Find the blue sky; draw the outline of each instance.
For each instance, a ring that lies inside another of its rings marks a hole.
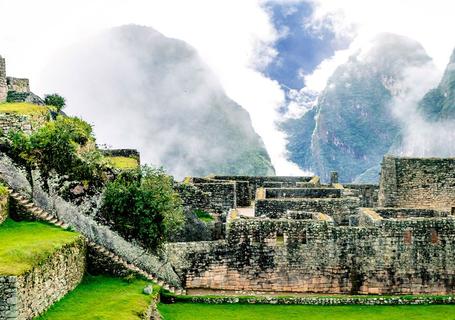
[[[332,56],[336,50],[344,49],[348,47],[350,41],[344,40],[339,40],[330,28],[326,28],[317,33],[305,26],[305,21],[313,14],[313,8],[309,3],[303,2],[290,4],[282,3],[270,2],[265,5],[270,15],[274,26],[283,36],[277,41],[275,45],[278,55],[274,61],[263,71],[266,76],[279,82],[283,87],[298,90],[305,85],[300,73],[311,74],[318,65],[324,60]]]

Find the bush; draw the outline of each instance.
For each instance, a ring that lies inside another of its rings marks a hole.
[[[56,94],[51,94],[45,95],[44,99],[44,103],[49,106],[53,106],[56,107],[56,111],[59,112],[65,107],[66,103],[66,102],[65,98],[55,93]]]
[[[163,242],[167,240],[168,236],[180,228],[184,220],[182,204],[180,197],[173,189],[173,178],[169,176],[161,169],[155,169],[145,166],[139,169],[122,173],[113,181],[108,183],[103,198],[103,203],[99,218],[105,222],[127,239],[136,240],[146,248],[153,250],[158,249]]]
[[[53,170],[60,175],[66,175],[71,180],[97,182],[101,179],[101,172],[103,165],[103,158],[100,152],[96,148],[91,126],[87,123],[80,119],[58,116],[55,121],[49,122],[31,135],[27,135],[21,131],[10,131],[8,135],[9,144],[8,149],[9,154],[17,163],[24,165],[29,171],[35,167],[39,169],[44,178],[48,178],[51,171]]]

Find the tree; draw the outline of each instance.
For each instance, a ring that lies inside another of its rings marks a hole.
[[[66,105],[66,101],[64,97],[63,97],[58,94],[54,93],[55,94],[49,94],[45,95],[44,102],[47,105],[56,107],[56,111],[59,113],[65,106]]]
[[[108,183],[104,193],[103,202],[99,218],[105,222],[127,239],[134,239],[150,250],[156,250],[163,242],[167,240],[169,235],[179,229],[184,221],[182,202],[178,194],[173,187],[174,180],[162,170],[145,166],[137,170],[121,173],[114,181]]]

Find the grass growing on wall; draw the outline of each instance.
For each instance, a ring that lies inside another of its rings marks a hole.
[[[22,103],[4,103],[0,104],[0,113],[13,113],[17,114],[26,115],[45,114],[49,112],[48,108],[44,106],[41,106],[29,103],[25,103],[20,102]]]
[[[41,262],[57,250],[65,245],[75,241],[81,236],[74,232],[66,231],[50,225],[38,222],[15,222],[9,219],[0,225],[0,275],[18,275],[22,274]]]
[[[117,156],[112,156],[110,157],[106,157],[113,167],[118,169],[125,170],[134,169],[138,168],[139,164],[137,160],[133,158],[129,157]]]
[[[209,222],[214,221],[214,220],[213,216],[209,213],[203,210],[197,209],[193,211],[194,213],[198,218],[199,219],[204,222]]]
[[[106,319],[118,320],[141,319],[140,315],[146,311],[155,294],[159,292],[159,288],[154,285],[154,294],[150,295],[142,294],[144,287],[149,284],[143,280],[135,280],[131,282],[127,282],[122,279],[103,276],[87,276],[81,284],[74,290],[53,306],[43,315],[36,319],[43,320],[71,320]]]
[[[322,306],[282,305],[248,305],[230,304],[218,305],[183,303],[177,303],[175,304],[160,304],[158,308],[163,320],[188,320],[199,319],[222,320],[266,320],[329,320],[400,320],[404,319],[411,320],[431,320],[435,319],[442,320],[454,320],[455,305],[431,305],[409,306]]]

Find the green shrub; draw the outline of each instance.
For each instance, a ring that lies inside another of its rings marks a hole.
[[[53,94],[51,94],[45,95],[44,99],[44,103],[49,106],[53,106],[56,107],[56,111],[59,112],[65,107],[66,103],[66,102],[65,98],[55,93]]]
[[[10,131],[8,135],[9,144],[8,147],[8,153],[18,163],[23,165],[29,170],[35,168],[39,169],[44,178],[48,178],[51,171],[53,170],[60,175],[66,175],[71,180],[97,182],[101,179],[101,171],[104,164],[102,155],[96,148],[91,126],[82,120],[77,118],[58,116],[56,120],[47,123],[38,130],[30,135],[25,134],[21,131]]]
[[[165,241],[171,233],[179,229],[184,220],[182,204],[180,197],[173,189],[173,178],[169,176],[161,169],[155,169],[145,166],[139,169],[122,173],[113,181],[108,183],[103,198],[103,204],[100,213],[100,218],[127,239],[134,239],[148,249],[155,250]]]

